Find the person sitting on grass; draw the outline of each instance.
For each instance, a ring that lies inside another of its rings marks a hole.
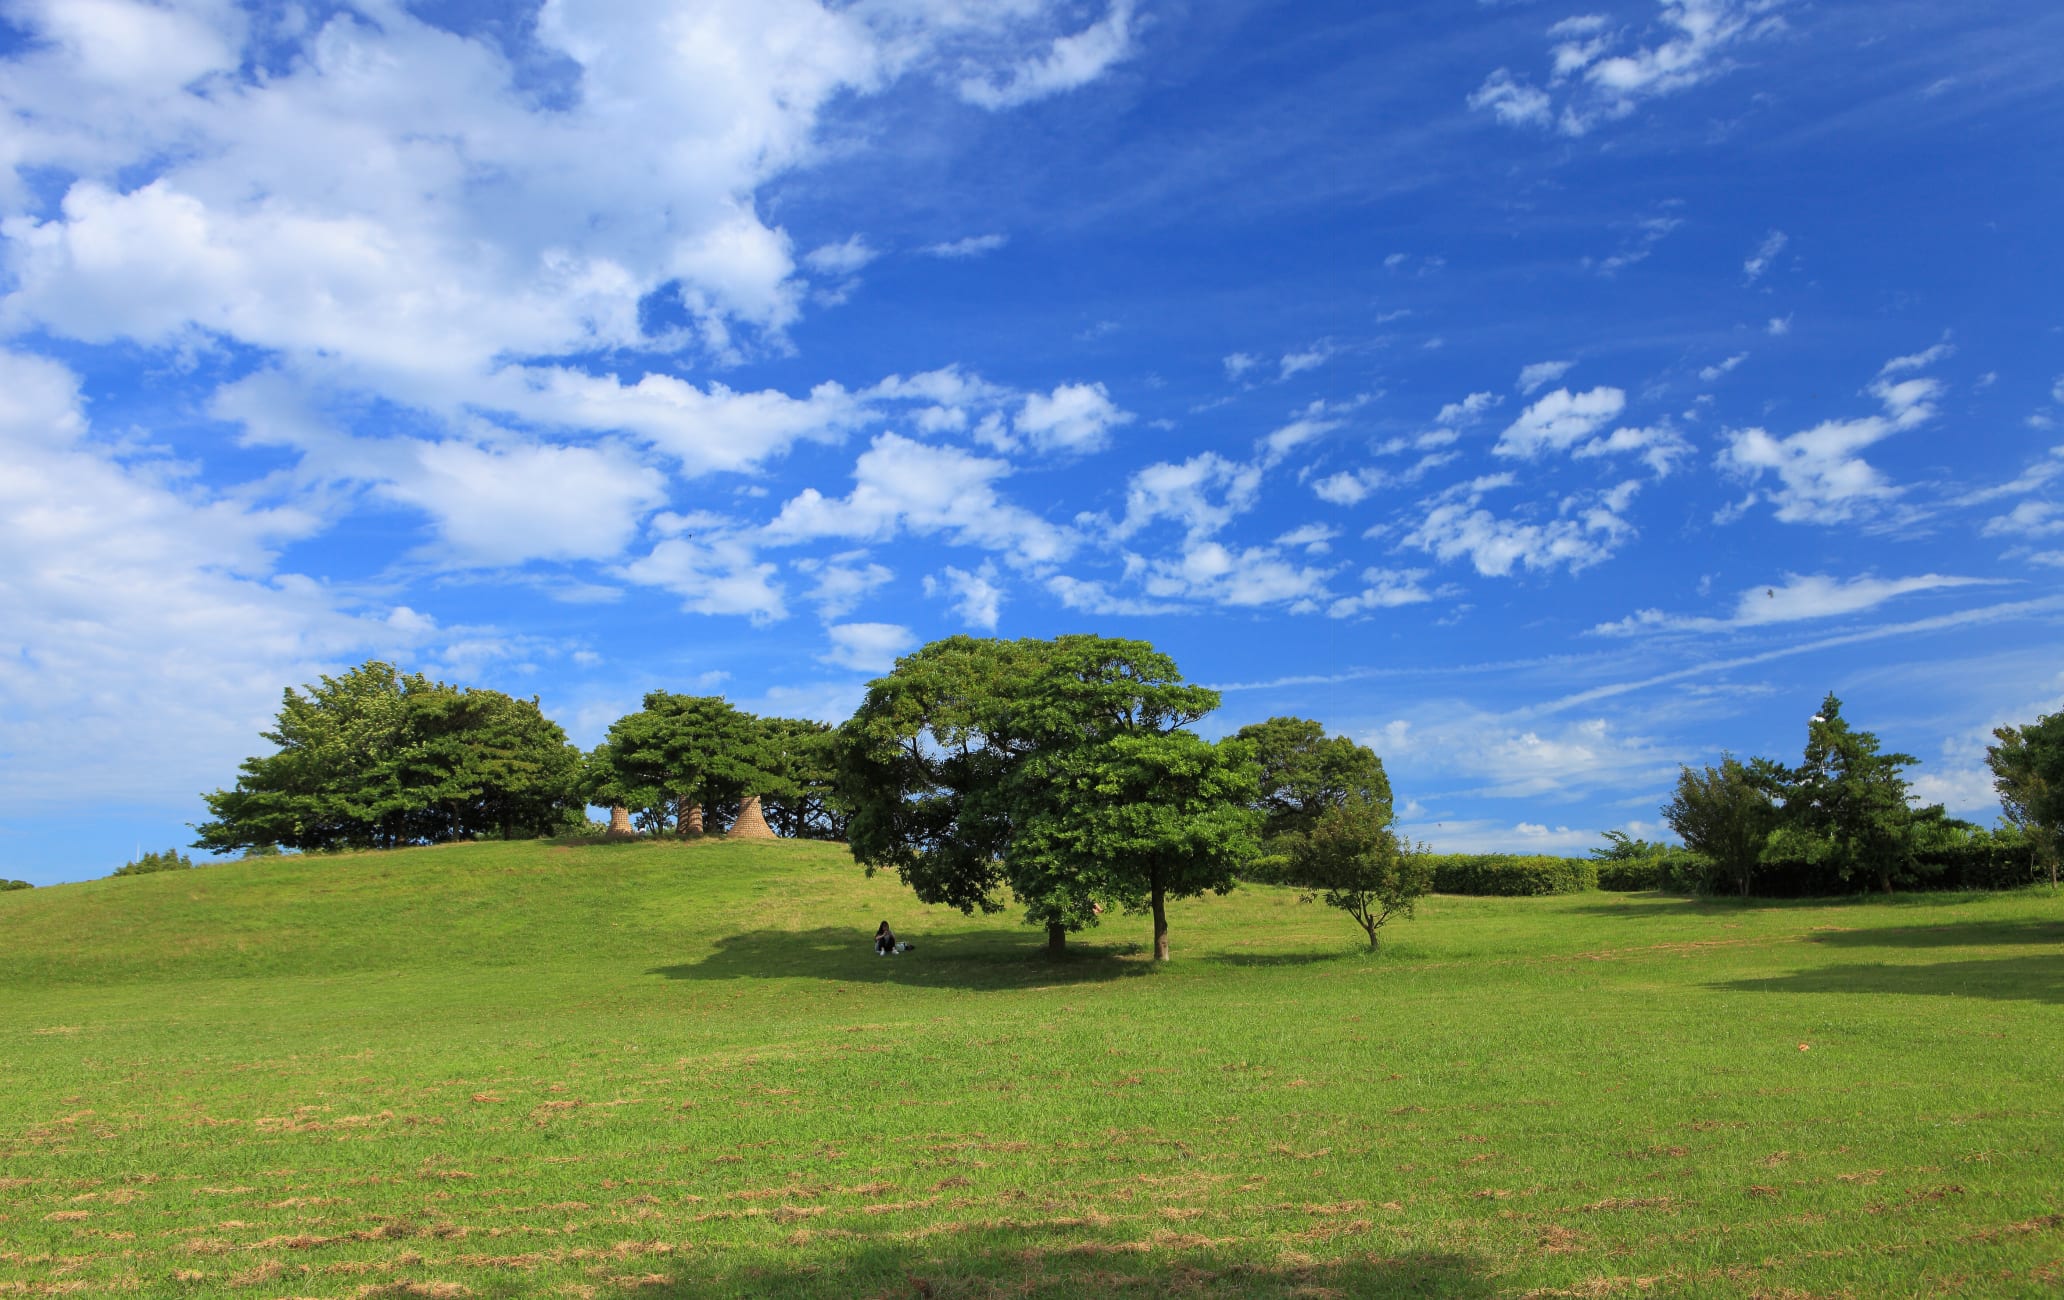
[[[882,921],[875,937],[875,944],[877,955],[895,955],[909,951],[912,945],[898,941],[886,921]]]

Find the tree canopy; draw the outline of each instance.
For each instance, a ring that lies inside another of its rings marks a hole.
[[[1245,743],[1212,746],[1185,729],[1218,705],[1217,693],[1183,681],[1174,661],[1145,642],[1076,634],[1048,641],[953,638],[924,646],[871,685],[864,703],[840,732],[840,783],[852,810],[848,841],[869,871],[893,867],[923,901],[949,904],[967,912],[1000,910],[1007,890],[1058,949],[1066,933],[1094,924],[1105,901],[1154,912],[1156,958],[1167,957],[1166,898],[1230,887],[1235,867],[1256,851],[1258,785]]]
[[[493,690],[457,688],[371,660],[338,677],[327,676],[305,690],[287,689],[274,729],[261,734],[277,751],[245,760],[235,787],[203,795],[214,818],[197,827],[196,847],[218,852],[267,844],[305,850],[396,847],[490,833],[506,837],[551,833],[581,819],[580,754],[533,700],[518,700]]]
[[[1249,744],[1259,768],[1259,806],[1264,814],[1263,836],[1273,844],[1310,830],[1326,810],[1355,800],[1381,810],[1387,818],[1393,794],[1381,760],[1373,751],[1343,736],[1328,736],[1322,723],[1305,718],[1275,717],[1241,728],[1235,735]]]
[[[644,695],[642,708],[611,723],[606,740],[589,756],[584,781],[585,797],[598,804],[627,806],[648,828],[659,829],[674,824],[683,805],[728,806],[778,783],[779,778],[768,770],[761,720],[732,706],[725,698],[654,691]]]
[[[1996,744],[1987,748],[1987,758],[2007,821],[2027,835],[2036,868],[2046,869],[2053,887],[2058,881],[2060,857],[2064,857],[2064,711],[2040,716],[2034,723],[2018,727],[2008,726],[1995,729]]]

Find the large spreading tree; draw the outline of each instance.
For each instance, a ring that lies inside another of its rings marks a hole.
[[[1218,705],[1217,693],[1183,681],[1174,661],[1145,642],[1079,635],[1047,641],[950,638],[899,660],[894,671],[872,684],[859,712],[841,730],[841,782],[852,813],[848,838],[868,870],[894,868],[924,901],[952,905],[966,912],[1001,910],[1005,891],[1023,904],[1028,921],[1046,926],[1050,949],[1060,951],[1067,933],[1095,924],[1104,902],[1153,912],[1156,959],[1168,957],[1167,900],[1231,887],[1237,868],[1258,851],[1258,782],[1246,743],[1208,744],[1186,728]]]
[[[294,849],[384,848],[486,835],[513,837],[553,833],[581,820],[580,753],[533,700],[519,700],[496,691],[451,686],[371,660],[338,677],[324,676],[316,686],[286,690],[274,730],[262,733],[277,751],[245,760],[236,787],[203,795],[214,818],[197,827],[196,847],[216,852],[271,845]]]

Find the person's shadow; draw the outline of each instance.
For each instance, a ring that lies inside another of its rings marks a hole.
[[[929,932],[908,937],[912,950],[893,956],[876,955],[872,930],[822,927],[805,930],[759,930],[718,938],[709,956],[653,968],[646,973],[677,980],[814,979],[830,982],[896,984],[969,990],[1004,990],[1113,980],[1149,974],[1139,944],[1083,942],[1071,935],[1067,953],[1058,960],[1046,957],[1042,935],[1029,930],[1021,934],[995,931]]]

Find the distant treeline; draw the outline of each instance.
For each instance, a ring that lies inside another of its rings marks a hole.
[[[217,854],[381,848],[456,840],[600,833],[587,808],[621,806],[647,835],[724,830],[752,794],[777,835],[852,840],[864,863],[895,867],[927,900],[972,907],[999,888],[1032,900],[1027,917],[1058,931],[1093,922],[1098,895],[1125,893],[1120,883],[1080,884],[1090,859],[1123,841],[1113,823],[1088,840],[1089,791],[1103,788],[1142,743],[1180,747],[1153,759],[1187,775],[1222,770],[1222,794],[1254,819],[1209,832],[1245,844],[1207,878],[1283,879],[1294,858],[1313,879],[1315,817],[1348,803],[1367,810],[1352,857],[1363,864],[1413,849],[1391,834],[1390,790],[1379,756],[1307,719],[1274,719],[1208,745],[1183,728],[1219,703],[1215,692],[1182,682],[1172,663],[1144,643],[1075,636],[1047,642],[951,638],[905,657],[845,726],[747,713],[722,698],[654,691],[584,754],[532,699],[448,685],[376,660],[285,695],[267,754],[245,760],[235,786],[204,795],[212,815],[194,846]],[[1663,814],[1683,846],[1636,840],[1614,831],[1589,858],[1424,853],[1413,856],[1437,893],[1541,895],[1593,888],[1791,896],[1918,888],[2003,888],[2057,875],[2064,810],[2064,713],[1998,731],[1988,755],[2007,823],[1994,831],[1909,802],[1908,755],[1883,751],[1875,734],[1851,727],[1831,694],[1810,721],[1805,749],[1796,766],[1756,757],[1683,770]],[[1109,815],[1175,798],[1171,775],[1150,778],[1151,764],[1127,776],[1143,783]],[[1154,834],[1202,842],[1210,798]],[[1064,889],[1045,877],[1073,835],[1078,882]],[[189,865],[170,850],[125,867],[125,874]],[[1064,780],[1081,786],[1070,802],[1052,795]]]

